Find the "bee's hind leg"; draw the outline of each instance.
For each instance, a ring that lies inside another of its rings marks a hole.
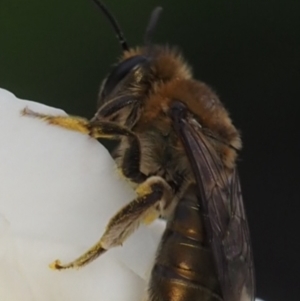
[[[61,264],[59,260],[56,261],[50,265],[51,268],[56,269],[79,268],[89,263],[111,248],[121,245],[133,232],[133,231],[139,227],[140,223],[147,223],[151,222],[160,215],[161,209],[165,204],[169,202],[172,196],[171,189],[164,179],[156,176],[153,176],[148,178],[145,182],[139,185],[136,190],[137,198],[132,201],[115,214],[110,220],[103,235],[97,243],[77,259],[67,264]]]

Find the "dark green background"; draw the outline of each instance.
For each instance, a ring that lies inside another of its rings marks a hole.
[[[299,279],[300,273],[299,212],[299,178],[300,159],[299,134],[300,24],[300,1],[232,1],[218,0],[168,1],[106,0],[107,4],[117,16],[131,46],[141,43],[146,23],[153,7],[158,4],[165,8],[155,36],[157,42],[179,45],[194,68],[195,76],[210,84],[216,90],[231,113],[236,125],[243,131],[244,149],[241,155],[240,169],[246,205],[252,234],[257,278],[257,295],[268,301],[299,301],[300,291]],[[120,54],[120,48],[107,21],[89,0],[14,1],[0,0],[0,86],[14,92],[18,97],[34,100],[65,109],[68,113],[91,117],[95,111],[96,97],[100,81],[109,70],[110,66]]]

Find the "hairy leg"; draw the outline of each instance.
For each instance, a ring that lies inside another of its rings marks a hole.
[[[49,266],[52,268],[60,270],[70,268],[79,268],[89,263],[111,248],[122,245],[125,240],[138,228],[141,223],[149,223],[159,216],[164,205],[170,201],[172,197],[171,189],[164,179],[154,176],[149,178],[143,183],[136,188],[137,198],[132,201],[116,213],[110,220],[103,235],[97,243],[81,256],[69,263],[65,264],[61,264],[59,260],[57,260]]]

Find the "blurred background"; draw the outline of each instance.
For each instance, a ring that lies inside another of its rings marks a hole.
[[[267,301],[299,301],[300,292],[299,277],[300,273],[299,212],[299,187],[300,151],[298,118],[299,114],[300,46],[300,1],[236,1],[206,0],[200,1],[106,0],[107,4],[117,17],[131,46],[143,43],[143,35],[151,10],[157,5],[163,5],[164,11],[154,38],[155,42],[179,45],[189,63],[193,66],[195,77],[209,83],[217,92],[229,110],[236,125],[242,132],[244,147],[239,161],[241,178],[253,243],[257,283],[257,295]],[[96,98],[100,82],[121,53],[118,43],[106,19],[90,0],[13,1],[0,0],[0,87],[10,90],[20,98],[33,100],[64,109],[68,113],[89,117],[93,116],[96,106]]]

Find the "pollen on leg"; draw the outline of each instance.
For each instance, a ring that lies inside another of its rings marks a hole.
[[[35,112],[31,110],[26,107],[21,112],[22,115],[40,119],[52,125],[56,125],[67,129],[83,133],[84,134],[89,134],[90,132],[89,126],[89,122],[87,119],[79,117],[69,116],[56,116],[43,114]]]
[[[142,184],[137,187],[135,191],[136,191],[137,195],[140,197],[142,197],[150,194],[153,190],[151,186],[151,185],[148,184],[150,183],[144,183],[146,184]]]
[[[49,263],[49,268],[53,270],[61,270],[61,264],[60,260],[55,260],[55,261],[50,264]]]
[[[149,210],[149,211],[145,216],[142,221],[145,225],[149,225],[153,222],[159,217],[160,213],[157,209],[151,208],[151,210]]]
[[[51,124],[60,126],[61,127],[71,130],[80,132],[85,134],[89,134],[88,121],[85,119],[77,117],[54,116],[53,116],[46,116],[43,118],[41,118]]]

